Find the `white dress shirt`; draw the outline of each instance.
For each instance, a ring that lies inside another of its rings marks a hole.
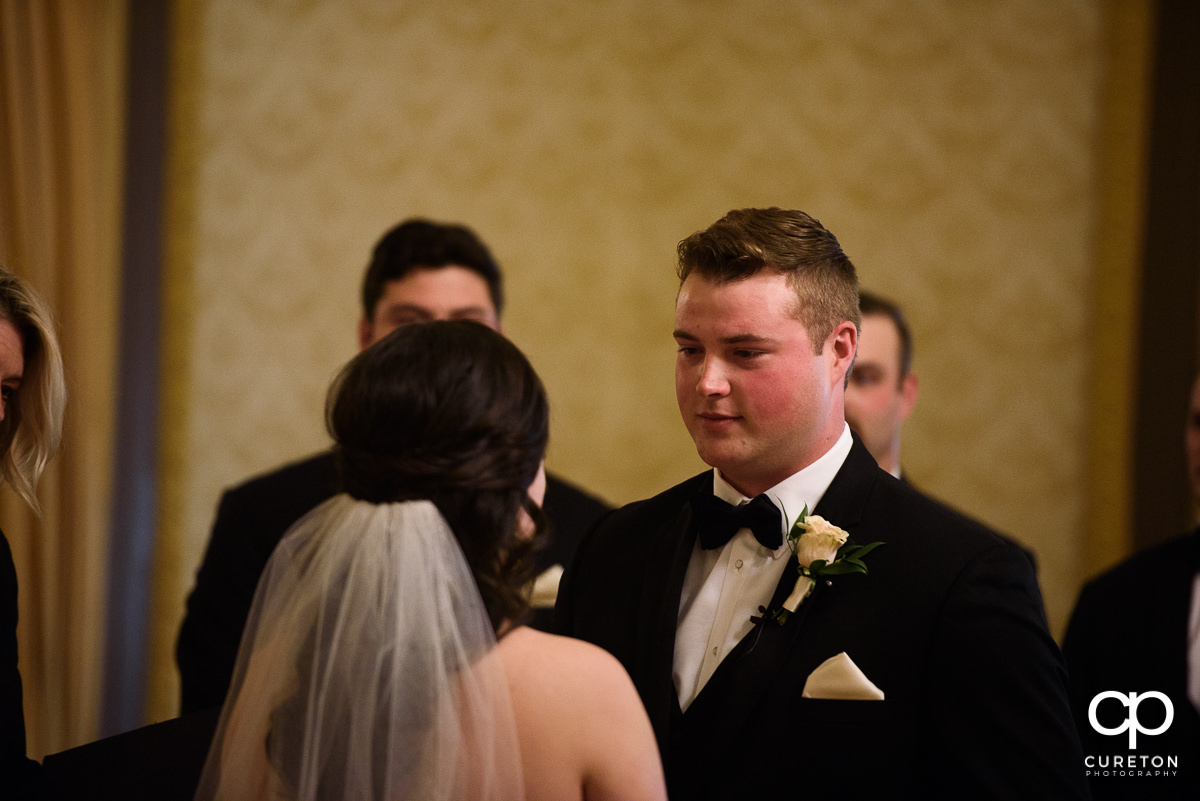
[[[750,617],[760,615],[759,606],[768,606],[792,553],[787,543],[773,551],[761,545],[748,528],[743,528],[721,549],[704,550],[697,541],[689,561],[681,595],[673,664],[673,679],[682,710],[686,711],[722,661],[753,627]],[[850,430],[846,425],[839,439],[822,457],[764,493],[783,513],[782,527],[785,535],[805,507],[811,512],[823,496],[848,455],[852,445]],[[726,482],[714,468],[714,495],[736,506],[749,500]]]

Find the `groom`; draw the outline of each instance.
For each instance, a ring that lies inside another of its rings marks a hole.
[[[579,546],[561,585],[556,612],[557,629],[609,649],[627,668],[653,721],[672,799],[799,798],[1086,799],[1081,752],[1066,697],[1063,661],[1046,628],[1040,595],[1028,558],[1000,536],[921,496],[879,468],[844,420],[844,388],[856,351],[859,317],[856,271],[832,234],[803,212],[775,209],[737,210],[680,243],[676,313],[676,394],[683,419],[701,458],[715,469],[607,516]],[[822,576],[790,614],[780,610],[794,588],[806,586],[784,534],[805,508],[848,533],[850,545],[885,543],[861,558],[869,572]]]

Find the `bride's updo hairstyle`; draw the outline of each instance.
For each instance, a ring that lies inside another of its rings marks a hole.
[[[342,490],[357,499],[377,504],[424,499],[432,501],[454,531],[474,575],[494,629],[521,616],[528,607],[524,587],[533,576],[533,548],[545,526],[545,517],[526,493],[542,462],[548,439],[548,405],[542,383],[524,355],[507,339],[481,324],[465,321],[439,321],[402,326],[360,353],[342,371],[331,386],[326,405],[326,424],[333,439]],[[527,510],[537,527],[533,538],[520,531],[520,510]]]

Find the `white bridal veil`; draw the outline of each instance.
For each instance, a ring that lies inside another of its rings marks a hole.
[[[523,798],[519,753],[508,689],[489,620],[466,560],[448,525],[430,501],[377,505],[338,495],[300,520],[277,547],[259,584],[243,638],[230,689],[196,795],[197,801],[235,800],[354,801],[474,799],[505,801]]]

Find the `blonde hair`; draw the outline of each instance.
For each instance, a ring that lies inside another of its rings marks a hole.
[[[10,322],[22,336],[24,371],[20,387],[11,400],[0,424],[0,481],[5,481],[37,512],[41,512],[36,496],[36,486],[47,463],[57,450],[61,438],[66,392],[61,353],[48,307],[26,280],[0,267],[0,319]]]

